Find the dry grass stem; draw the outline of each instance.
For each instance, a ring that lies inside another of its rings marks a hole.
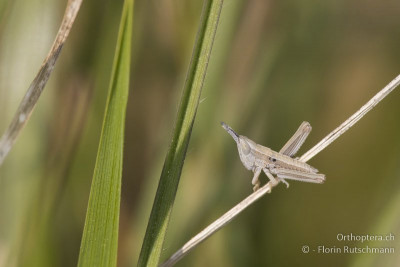
[[[363,106],[355,113],[338,127],[333,131],[329,134],[317,144],[303,155],[300,158],[300,160],[306,162],[316,155],[334,141],[356,123],[368,112],[373,108],[400,84],[400,75],[399,75],[394,79],[386,86],[380,91]]]
[[[0,140],[0,167],[16,140],[16,139],[31,115],[34,108],[51,74],[57,59],[70,31],[80,7],[82,0],[69,0],[66,9],[62,22],[55,40],[48,54],[35,78],[30,85],[17,110],[11,123],[3,135]]]
[[[191,239],[181,248],[176,252],[166,261],[159,266],[163,267],[172,266],[187,254],[191,250],[200,243],[209,237],[224,226],[228,224],[232,219],[238,215],[244,210],[267,193],[271,191],[278,183],[273,184],[271,181],[250,195],[219,218]],[[329,134],[316,145],[304,154],[300,159],[301,161],[306,162],[325,148],[357,122],[369,111],[379,103],[384,98],[400,84],[400,75],[399,75],[387,85],[360,109],[337,128]]]

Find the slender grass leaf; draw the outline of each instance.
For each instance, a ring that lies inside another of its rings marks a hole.
[[[118,231],[119,219],[122,167],[124,131],[125,116],[129,86],[131,47],[131,42],[133,11],[133,0],[126,0],[123,8],[113,66],[106,109],[91,189],[83,234],[79,258],[78,266],[116,266],[117,260]]]
[[[158,264],[161,251],[174,201],[191,133],[207,68],[222,7],[223,0],[205,0],[201,19],[192,55],[191,61],[184,86],[183,93],[174,128],[172,142],[167,153],[150,217],[139,258],[138,266],[155,266]]]

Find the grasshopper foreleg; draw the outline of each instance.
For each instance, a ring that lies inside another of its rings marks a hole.
[[[260,186],[259,176],[261,172],[261,168],[256,168],[254,172],[254,175],[252,181],[253,186],[254,184],[253,190],[254,192],[258,190]]]

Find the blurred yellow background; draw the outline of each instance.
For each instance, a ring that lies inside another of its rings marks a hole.
[[[219,125],[223,120],[238,132],[265,146],[278,150],[290,138],[302,121],[309,121],[314,129],[298,155],[310,148],[356,111],[400,72],[400,1],[259,1],[225,0],[205,83],[161,260],[166,259],[189,239],[252,192],[251,173],[242,166],[234,142]],[[17,257],[26,266],[76,266],[99,138],[118,27],[123,1],[83,1],[82,7],[51,78],[30,120],[0,170],[0,266],[11,266]],[[367,243],[337,241],[337,234],[395,234],[395,241],[374,243],[369,246],[399,248],[400,228],[400,89],[396,90],[350,130],[309,162],[327,176],[326,184],[318,185],[291,181],[289,190],[280,185],[182,260],[178,266],[400,266],[400,253],[382,255],[301,253],[303,244],[315,249],[321,244],[328,247],[363,246]],[[172,130],[201,12],[202,1],[135,0],[131,87],[126,122],[118,266],[135,266],[138,257],[166,152],[171,139]],[[51,46],[62,18],[66,1],[36,0],[0,0],[0,135],[6,129],[21,99]]]

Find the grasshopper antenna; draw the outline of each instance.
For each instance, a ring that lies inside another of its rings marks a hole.
[[[237,143],[238,143],[239,135],[229,126],[225,123],[223,122],[221,122],[222,127],[230,134],[235,141]]]

